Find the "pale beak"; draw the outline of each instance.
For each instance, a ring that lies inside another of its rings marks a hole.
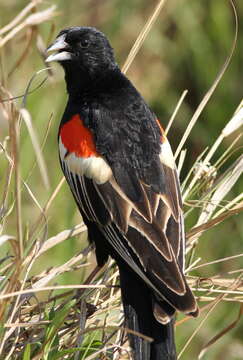
[[[68,51],[66,51],[69,47],[69,46],[65,40],[65,34],[63,34],[56,39],[54,43],[49,46],[46,51],[48,52],[55,51],[57,51],[56,52],[48,56],[45,61],[47,62],[58,61],[64,61],[69,60],[72,58],[72,54]]]

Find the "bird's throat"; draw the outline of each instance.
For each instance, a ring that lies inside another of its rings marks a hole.
[[[100,93],[106,93],[113,90],[114,86],[117,86],[117,84],[120,84],[119,78],[123,78],[119,69],[116,65],[115,67],[103,69],[99,69],[99,71],[94,72],[90,72],[85,69],[76,67],[76,69],[67,67],[64,68],[65,72],[65,78],[67,87],[67,91],[71,99],[76,101],[80,101],[80,99],[84,99],[90,96],[98,95]]]

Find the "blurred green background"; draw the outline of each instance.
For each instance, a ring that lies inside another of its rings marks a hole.
[[[175,151],[189,121],[202,98],[211,85],[229,53],[232,45],[235,30],[233,13],[228,0],[171,0],[166,2],[158,19],[130,68],[127,74],[156,113],[162,124],[166,125],[183,91],[188,88],[188,94],[169,133],[169,139]],[[60,30],[69,26],[95,26],[106,34],[115,50],[117,62],[122,65],[139,33],[157,3],[151,0],[93,0],[73,1],[60,0],[42,3],[37,9],[45,8],[49,4],[57,4],[57,16],[50,22],[39,25],[37,33],[41,34],[45,47],[49,44]],[[185,146],[188,150],[187,159],[181,175],[182,181],[199,154],[207,147],[212,145],[222,129],[232,116],[242,98],[243,36],[243,2],[239,0],[236,4],[240,22],[237,46],[230,65],[192,132]],[[42,206],[43,206],[60,180],[62,175],[59,167],[56,138],[58,126],[67,98],[62,69],[56,65],[52,65],[53,73],[41,87],[27,98],[27,108],[30,112],[40,140],[43,139],[50,117],[52,122],[44,151],[44,157],[48,167],[51,189],[46,191],[41,180],[39,170],[35,169],[27,182],[30,187]],[[15,95],[23,94],[32,75],[45,66],[36,45],[38,39],[33,32],[30,48],[24,49],[27,31],[22,31],[6,45],[1,55],[1,82]],[[240,253],[242,249],[243,237],[243,225],[238,216],[231,218],[204,235],[197,249],[197,254],[204,262]],[[206,322],[181,359],[195,359],[204,343],[235,319],[239,308],[239,304],[221,303]],[[73,226],[81,220],[68,189],[65,184],[48,212],[48,237]],[[243,327],[242,323],[230,332],[216,344],[204,358],[210,360],[226,359],[233,360],[243,359]],[[60,264],[80,250],[80,239],[72,239],[56,247],[41,258],[33,271],[39,272],[50,266]],[[30,138],[24,124],[22,124],[20,153],[22,178],[26,178],[35,160]],[[0,22],[1,27],[11,21],[28,2],[20,0],[0,0]],[[27,192],[23,191],[23,221],[26,230],[39,215],[39,210],[34,205]],[[216,273],[237,269],[243,266],[242,260],[236,260],[204,268],[199,274],[204,277],[212,276]],[[177,336],[178,348],[182,347],[186,340],[201,319],[179,326]],[[9,130],[0,110],[0,141],[2,142]],[[60,277],[60,283],[80,283],[80,273],[74,277],[67,274]],[[230,137],[221,144],[215,159],[231,144],[233,138]],[[15,235],[15,226],[14,217],[9,217],[7,223],[8,233]],[[227,198],[231,199],[242,191],[242,181],[237,184]],[[4,180],[4,173],[6,169],[6,159],[1,156],[0,161],[1,166],[0,177]],[[195,224],[196,214],[187,219],[187,228]],[[26,57],[20,66],[14,67],[24,50]],[[47,74],[43,73],[37,77],[32,86],[37,85]],[[233,161],[232,157],[224,166],[222,171]],[[0,185],[2,194],[4,185],[2,180]],[[21,105],[21,99],[16,102]],[[234,156],[239,156],[239,150]]]

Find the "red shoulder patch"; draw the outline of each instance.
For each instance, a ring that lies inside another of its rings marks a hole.
[[[156,121],[161,133],[161,142],[163,143],[164,142],[166,137],[165,134],[164,130],[159,120],[157,118]]]
[[[61,127],[60,134],[61,139],[63,144],[67,150],[71,153],[75,153],[77,156],[85,158],[89,157],[94,156],[98,157],[99,156],[96,150],[94,139],[92,132],[88,128],[84,126],[83,122],[79,115],[80,114],[74,114],[72,118]]]

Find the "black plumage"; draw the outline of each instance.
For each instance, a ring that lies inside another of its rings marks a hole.
[[[111,255],[116,261],[119,268],[121,290],[127,327],[155,339],[151,344],[137,336],[129,334],[134,360],[176,360],[176,353],[174,341],[174,312],[178,310],[196,316],[198,311],[196,302],[186,282],[184,274],[184,232],[181,199],[178,178],[167,140],[155,116],[136,89],[120,70],[114,59],[113,51],[106,37],[95,28],[74,27],[61,31],[56,41],[49,49],[58,51],[55,55],[50,55],[47,61],[58,61],[64,68],[69,98],[59,129],[59,145],[61,166],[88,229],[89,240],[95,243],[97,262],[101,267]],[[83,146],[92,140],[96,151],[84,156],[75,141],[78,135],[66,130],[70,122],[75,120],[77,129],[85,127],[89,132],[88,138],[80,137]]]

